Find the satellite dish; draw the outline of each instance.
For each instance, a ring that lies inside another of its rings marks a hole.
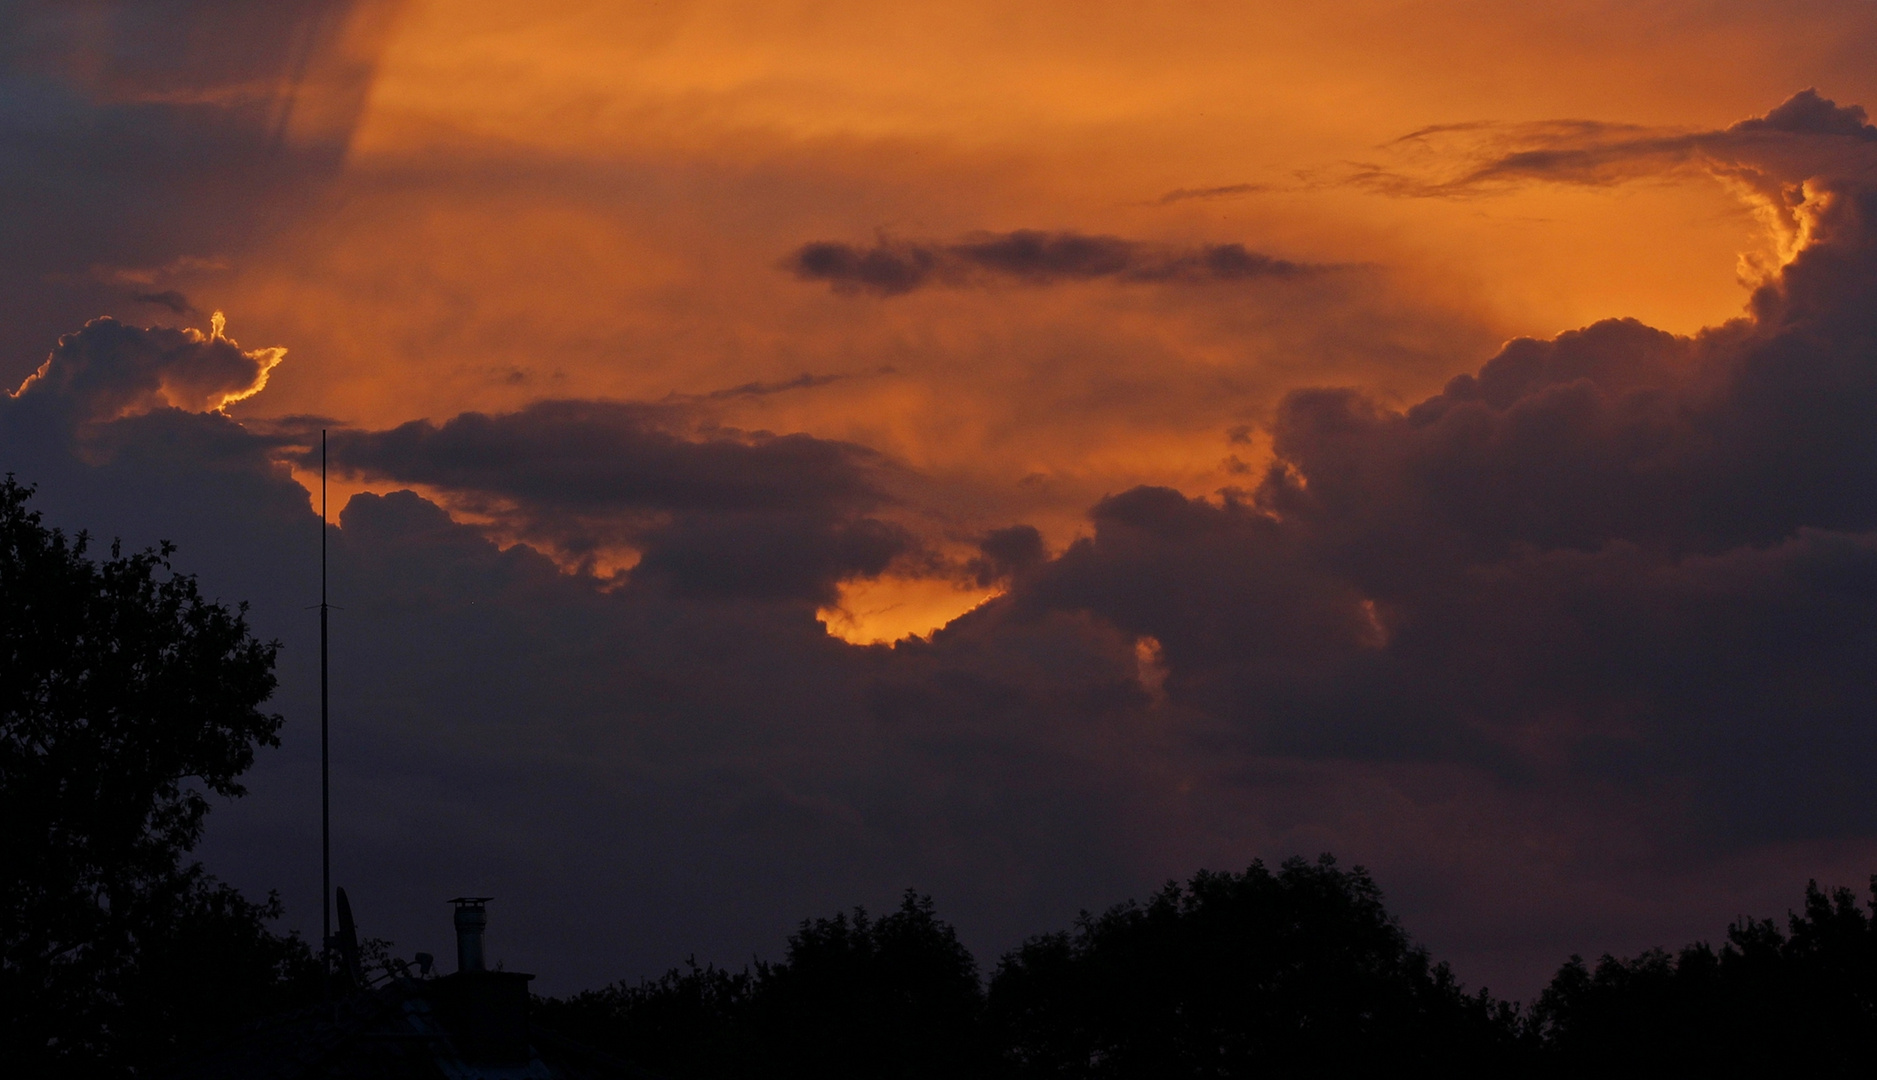
[[[362,986],[364,982],[360,968],[359,945],[355,922],[349,900],[343,887],[339,887],[336,891],[339,928],[333,943],[339,954],[342,971],[354,986]]]

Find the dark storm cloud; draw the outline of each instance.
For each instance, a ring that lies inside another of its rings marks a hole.
[[[644,555],[633,571],[634,581],[666,583],[689,595],[784,601],[804,601],[820,607],[837,601],[836,584],[845,580],[879,576],[895,558],[914,549],[914,539],[901,527],[872,518],[845,519],[810,513],[715,512],[674,515],[670,521],[636,536]]]
[[[538,402],[518,412],[502,414],[465,413],[440,424],[419,420],[384,431],[340,431],[332,435],[331,453],[334,466],[358,475],[481,492],[566,511],[611,510],[766,509],[872,506],[883,500],[875,479],[885,465],[878,455],[859,446],[798,435],[720,431],[714,437],[688,438],[670,429],[676,417],[659,407],[629,403],[566,400]]]
[[[1275,460],[1258,487],[1209,500],[1143,488],[1106,499],[1093,510],[1094,533],[971,619],[1020,621],[1050,611],[1087,611],[1161,645],[1171,703],[1230,721],[1255,753],[1350,759],[1466,762],[1515,783],[1611,782],[1675,786],[1699,809],[1685,826],[1722,843],[1867,834],[1877,829],[1869,779],[1877,766],[1877,382],[1877,146],[1854,109],[1826,109],[1802,95],[1766,119],[1784,137],[1851,142],[1863,157],[1824,147],[1837,172],[1804,176],[1811,245],[1752,298],[1751,317],[1684,339],[1629,321],[1608,321],[1546,341],[1522,339],[1429,399],[1397,412],[1354,390],[1309,390],[1287,397],[1272,427]],[[1752,158],[1750,142],[1722,165],[1762,170],[1805,155]]]
[[[913,544],[901,529],[865,515],[889,501],[881,484],[892,468],[882,457],[860,446],[806,436],[714,430],[685,434],[673,428],[681,416],[665,406],[587,401],[547,401],[507,415],[464,414],[440,424],[420,420],[385,431],[338,431],[330,439],[331,462],[342,473],[373,479],[427,485],[450,493],[477,509],[521,521],[523,533],[577,554],[611,544],[627,544],[643,552],[636,577],[663,580],[697,592],[829,602],[835,581],[876,574]]]
[[[1041,533],[1033,526],[1015,525],[990,531],[978,540],[979,556],[969,561],[967,567],[979,585],[985,587],[1005,581],[1043,564],[1047,559],[1047,549]]]
[[[836,291],[897,295],[932,285],[960,286],[998,279],[1035,285],[1103,279],[1131,283],[1196,283],[1298,278],[1327,268],[1268,256],[1235,243],[1186,247],[1153,244],[1114,236],[1018,229],[1008,233],[976,233],[951,242],[882,239],[869,247],[836,242],[813,242],[796,249],[784,265],[803,280],[828,282]]]

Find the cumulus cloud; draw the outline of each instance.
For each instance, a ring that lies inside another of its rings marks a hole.
[[[992,530],[977,541],[978,555],[967,563],[967,569],[980,587],[988,587],[1040,566],[1047,560],[1047,548],[1040,532],[1030,525],[1015,525]]]
[[[960,286],[1003,280],[1039,285],[1070,281],[1109,280],[1128,283],[1195,283],[1297,278],[1328,269],[1318,265],[1291,261],[1252,251],[1237,243],[1180,247],[1096,234],[1021,230],[1005,233],[975,233],[952,242],[882,238],[870,247],[826,240],[805,244],[789,256],[784,265],[802,280],[827,282],[838,292],[869,292],[881,296],[899,295],[930,285]]]
[[[1814,87],[1798,93],[1762,117],[1752,118],[1738,122],[1726,130],[1732,133],[1748,133],[1758,131],[1773,131],[1800,134],[1845,136],[1866,141],[1877,140],[1877,127],[1870,124],[1864,106],[1853,104],[1840,106],[1818,94]]]
[[[224,316],[216,311],[209,332],[163,327],[137,328],[106,317],[91,321],[80,331],[63,336],[42,365],[11,395],[18,400],[55,403],[82,421],[108,421],[167,407],[193,412],[213,411],[262,391],[272,370],[286,356],[284,347],[245,350],[223,334]]]
[[[1860,114],[1803,95],[1727,139],[1824,140],[1758,159],[1780,185],[1806,194],[1810,242],[1753,297],[1749,317],[1685,338],[1617,319],[1544,341],[1520,339],[1434,396],[1399,411],[1350,388],[1293,392],[1271,425],[1275,459],[1256,488],[1205,500],[1150,487],[1115,495],[1094,508],[1094,533],[970,619],[1020,621],[1055,611],[1086,611],[1162,646],[1169,702],[1228,721],[1251,753],[1342,759],[1461,762],[1515,784],[1635,783],[1676,788],[1684,804],[1677,824],[1723,844],[1867,834],[1877,828],[1865,779],[1877,766],[1868,708],[1877,683],[1877,295],[1877,147]],[[1832,172],[1771,174],[1779,162],[1829,163]]]

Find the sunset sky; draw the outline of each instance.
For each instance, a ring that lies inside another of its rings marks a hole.
[[[139,545],[174,539],[179,567],[282,641],[283,748],[263,754],[245,801],[216,811],[202,855],[211,871],[251,892],[280,889],[291,926],[317,933],[318,431],[330,429],[336,871],[367,933],[442,954],[447,897],[493,894],[490,950],[550,993],[777,950],[795,919],[927,890],[982,959],[1175,876],[1327,851],[1372,869],[1408,929],[1472,985],[1529,998],[1566,956],[1679,943],[1791,905],[1807,878],[1858,885],[1877,869],[1877,136],[1877,4],[1864,0],[1210,3],[789,3],[434,0],[18,0],[0,5],[0,357],[0,466],[35,484],[50,521]]]

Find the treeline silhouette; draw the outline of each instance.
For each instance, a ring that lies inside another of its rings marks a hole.
[[[694,962],[661,977],[537,1002],[544,1024],[673,1080],[768,1076],[884,1080],[970,1076],[1093,1080],[1374,1075],[1402,1070],[1460,1076],[1602,1077],[1869,1076],[1877,1048],[1877,920],[1854,894],[1811,886],[1783,929],[1772,920],[1739,921],[1718,950],[1700,942],[1672,954],[1657,948],[1632,959],[1571,957],[1531,1009],[1467,990],[1406,936],[1363,869],[1341,869],[1328,855],[1235,873],[1200,872],[1186,883],[1078,920],[1071,930],[1034,937],[1002,958],[987,979],[928,898],[909,891],[896,911],[875,919],[862,910],[801,922],[782,959],[733,971]]]
[[[1872,901],[1862,906],[1851,889],[1820,890],[1815,881],[1807,885],[1802,910],[1789,915],[1784,931],[1772,919],[1735,922],[1719,950],[1699,942],[1672,954],[1657,948],[1625,961],[1606,955],[1593,966],[1573,956],[1542,994],[1528,1021],[1559,1075],[1740,1076],[1870,1076],[1877,1073],[1877,922],[1863,908],[1877,908],[1877,877],[1871,879]]]

